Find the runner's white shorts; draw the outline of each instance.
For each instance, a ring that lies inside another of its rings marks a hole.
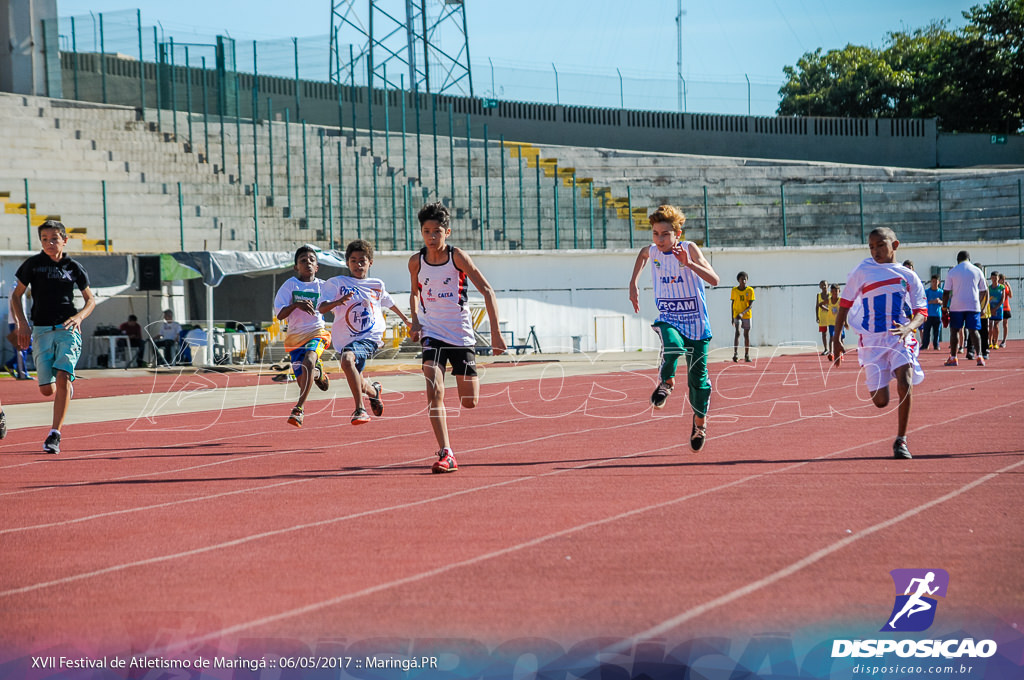
[[[924,373],[918,360],[919,343],[915,335],[910,335],[904,342],[892,334],[861,334],[858,349],[858,362],[864,368],[866,385],[869,391],[873,392],[886,387],[893,378],[897,369],[905,365],[910,366],[912,384],[917,385],[923,381]]]

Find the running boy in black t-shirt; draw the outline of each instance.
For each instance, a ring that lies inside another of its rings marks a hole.
[[[43,445],[43,451],[52,454],[59,454],[62,427],[73,391],[71,383],[75,380],[74,370],[81,353],[82,342],[80,324],[94,309],[96,302],[90,288],[87,273],[81,264],[64,254],[67,237],[65,226],[59,221],[48,220],[37,228],[43,251],[27,259],[16,272],[18,283],[12,295],[19,344],[27,347],[30,337],[29,325],[22,309],[21,298],[30,286],[33,300],[31,339],[40,392],[46,397],[54,396],[52,428]],[[81,312],[75,309],[74,291],[77,286],[86,302]]]

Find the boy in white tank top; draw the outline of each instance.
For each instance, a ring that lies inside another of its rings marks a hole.
[[[718,285],[719,277],[696,244],[688,241],[680,241],[686,216],[674,206],[663,205],[649,216],[654,244],[641,249],[637,257],[629,286],[629,294],[634,310],[639,313],[638,277],[647,264],[651,261],[655,301],[659,314],[653,326],[663,343],[660,372],[660,382],[651,396],[651,403],[656,410],[662,408],[674,387],[676,367],[681,356],[686,358],[689,400],[694,412],[690,441],[691,450],[702,450],[707,435],[706,420],[711,391],[707,367],[707,353],[711,335],[704,284]]]
[[[408,261],[411,280],[410,313],[410,337],[423,345],[422,362],[426,383],[430,422],[439,446],[438,459],[432,466],[432,473],[457,472],[458,466],[449,442],[444,401],[444,380],[446,364],[451,364],[462,406],[473,409],[479,401],[479,384],[475,365],[475,335],[470,312],[466,304],[468,279],[483,296],[490,324],[492,353],[497,356],[505,351],[505,343],[499,331],[497,300],[493,288],[466,253],[445,243],[451,232],[449,211],[441,202],[425,205],[417,214],[425,247]]]

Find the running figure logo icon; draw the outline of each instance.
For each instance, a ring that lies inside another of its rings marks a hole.
[[[919,632],[928,629],[933,623],[936,611],[937,601],[933,596],[946,597],[949,581],[949,573],[942,569],[897,569],[890,572],[893,579],[896,592],[894,607],[888,621],[881,631]]]

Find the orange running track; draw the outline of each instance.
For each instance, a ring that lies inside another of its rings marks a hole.
[[[914,390],[909,462],[890,457],[896,425],[895,401],[883,411],[871,405],[853,362],[836,369],[812,354],[760,358],[753,364],[714,364],[709,441],[700,454],[689,451],[690,414],[680,387],[660,412],[647,405],[656,372],[608,362],[608,372],[562,379],[557,362],[509,383],[483,385],[480,407],[456,413],[449,388],[449,427],[461,468],[455,475],[430,475],[434,445],[421,392],[388,392],[384,417],[358,428],[347,422],[352,403],[341,375],[334,376],[334,401],[313,402],[302,430],[286,425],[287,404],[230,407],[146,420],[114,420],[65,426],[61,456],[39,453],[45,428],[14,429],[0,445],[0,677],[71,677],[31,665],[49,657],[264,658],[267,676],[221,668],[188,677],[369,677],[403,677],[403,670],[367,671],[370,660],[442,648],[449,677],[511,677],[513,663],[572,670],[610,663],[626,677],[680,677],[681,667],[742,667],[744,653],[778,671],[772,677],[851,677],[853,660],[819,660],[833,638],[877,638],[894,604],[893,568],[942,568],[950,574],[950,587],[926,636],[992,638],[1001,649],[979,677],[1022,677],[1024,606],[1024,345],[1013,342],[984,367],[941,368],[944,352],[925,352],[926,381]],[[173,380],[117,378],[116,389],[126,394],[177,389]],[[113,391],[94,379],[78,389],[75,403]],[[756,651],[765,640],[783,640],[791,659]],[[32,384],[16,394],[5,385],[5,403],[35,401]],[[109,668],[96,677],[153,677]]]

